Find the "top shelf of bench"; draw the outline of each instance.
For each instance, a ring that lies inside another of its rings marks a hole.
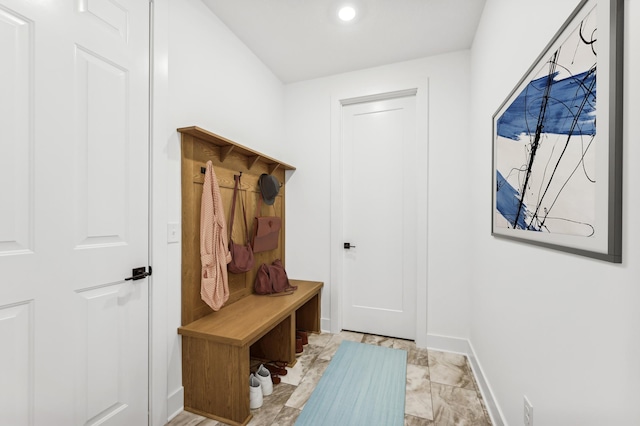
[[[259,161],[267,164],[270,174],[279,168],[286,170],[295,170],[295,167],[287,164],[256,151],[230,140],[216,134],[195,126],[176,129],[179,133],[190,135],[199,139],[220,147],[220,158],[223,163],[228,155],[232,152],[241,154],[247,157],[248,161],[247,169],[250,169]]]
[[[319,293],[324,283],[310,281],[290,280],[291,284],[298,287],[294,294],[281,296],[268,296],[253,294],[246,296],[234,303],[178,329],[178,333],[184,336],[199,338],[235,346],[251,345],[266,333]]]

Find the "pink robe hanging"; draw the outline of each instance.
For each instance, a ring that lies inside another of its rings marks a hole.
[[[200,233],[200,250],[202,267],[201,282],[201,297],[214,311],[218,311],[229,298],[228,278],[227,265],[231,260],[231,255],[228,249],[228,241],[225,216],[219,186],[212,165],[212,161],[207,161],[201,206]]]

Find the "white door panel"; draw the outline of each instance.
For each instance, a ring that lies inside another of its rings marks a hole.
[[[345,298],[343,328],[351,330],[411,339],[415,339],[416,277],[416,229],[417,219],[415,203],[416,143],[415,128],[415,96],[352,105],[343,107],[343,231],[345,240],[356,247],[345,250],[343,262]]]
[[[127,231],[130,227],[128,215],[129,184],[128,167],[128,134],[130,130],[127,123],[128,110],[127,105],[128,91],[127,70],[109,62],[82,48],[76,47],[76,73],[75,82],[77,121],[75,169],[76,233],[76,249],[87,249],[126,244],[129,238]]]
[[[30,253],[33,248],[33,178],[32,174],[33,142],[33,122],[31,113],[33,106],[32,88],[33,50],[33,23],[14,11],[5,9],[0,6],[0,57],[13,59],[0,61],[0,92],[3,98],[0,102],[0,141],[4,141],[0,146],[0,193],[3,197],[0,204],[0,255],[9,255]]]
[[[32,393],[33,388],[32,384],[33,374],[32,366],[33,358],[33,301],[9,306],[0,307],[0,340],[4,348],[0,352],[0,365],[3,371],[3,384],[0,388],[0,413],[7,420],[6,424],[19,425],[25,425],[30,424],[33,405]]]
[[[74,343],[76,347],[77,369],[88,373],[78,375],[77,389],[82,390],[77,399],[77,411],[84,424],[133,425],[145,420],[136,416],[136,410],[132,410],[129,405],[138,398],[132,392],[141,391],[130,385],[132,381],[146,384],[146,371],[137,367],[146,364],[145,352],[139,350],[139,344],[128,330],[131,325],[144,322],[145,306],[148,295],[145,285],[141,286],[134,282],[122,283],[84,290],[77,292],[77,312],[81,317],[76,326],[78,338]]]
[[[0,375],[3,379],[2,391],[9,390],[10,398],[0,394],[0,424],[24,425],[147,424],[148,399],[148,279],[125,281],[134,267],[148,266],[148,80],[149,2],[136,0],[66,0],[39,2],[0,0],[0,87],[4,96],[0,100],[0,340],[15,342],[16,355],[0,355]]]

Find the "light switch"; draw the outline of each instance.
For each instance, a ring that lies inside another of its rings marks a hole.
[[[180,235],[180,231],[179,224],[177,223],[168,223],[167,228],[167,242],[170,243],[178,243],[179,241]]]

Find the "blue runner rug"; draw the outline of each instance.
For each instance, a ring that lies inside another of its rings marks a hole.
[[[341,426],[363,425],[404,426],[404,419],[407,351],[347,341],[343,341],[337,351],[297,420],[295,426]]]

